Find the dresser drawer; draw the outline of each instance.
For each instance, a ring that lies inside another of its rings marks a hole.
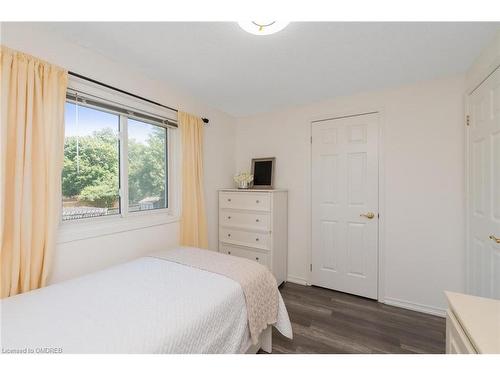
[[[269,249],[270,241],[270,233],[260,233],[241,230],[222,227],[219,230],[219,241],[227,243],[239,245],[252,247],[262,249]]]
[[[250,249],[245,249],[237,247],[224,243],[219,243],[219,252],[226,254],[240,257],[256,261],[264,266],[269,267],[268,259],[268,255],[259,251]]]
[[[269,193],[261,193],[239,192],[231,193],[233,192],[220,192],[219,197],[219,207],[221,208],[238,209],[260,211],[270,211],[271,206],[271,202]]]
[[[253,230],[270,231],[270,215],[267,213],[255,213],[251,212],[239,211],[226,210],[222,209],[219,213],[219,224],[223,226],[242,227],[248,229]]]

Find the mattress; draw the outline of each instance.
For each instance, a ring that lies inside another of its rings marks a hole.
[[[238,283],[224,276],[156,258],[145,257],[98,272],[6,299],[0,301],[1,327],[1,346],[4,353],[12,352],[99,353],[244,353],[251,346],[244,295]],[[291,325],[281,296],[279,296],[279,311],[276,329],[291,338]]]

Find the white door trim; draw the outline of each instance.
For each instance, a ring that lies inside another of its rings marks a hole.
[[[378,196],[379,206],[378,241],[378,301],[384,303],[386,298],[385,235],[385,208],[386,204],[385,197],[385,149],[384,145],[385,127],[385,111],[383,107],[374,107],[372,108],[359,108],[355,110],[343,110],[331,113],[315,116],[309,119],[308,123],[309,129],[309,138],[312,139],[312,127],[314,123],[331,119],[336,119],[357,116],[374,113],[378,113],[379,119],[379,136],[378,140],[379,152],[378,164],[379,182]],[[308,263],[312,264],[312,202],[312,144],[310,141],[309,162],[309,176],[310,182],[309,184],[310,208],[308,213],[310,226],[309,231],[309,250]],[[311,285],[312,273],[308,264],[307,279],[307,285]]]
[[[470,274],[471,270],[470,265],[471,258],[470,257],[470,221],[469,217],[470,211],[469,207],[470,203],[470,175],[469,177],[470,169],[470,128],[467,123],[467,119],[470,115],[469,104],[469,99],[475,89],[470,93],[466,93],[464,96],[464,118],[463,120],[465,136],[465,208],[465,262],[463,272],[464,270],[465,292],[470,295],[472,291],[471,284],[471,279]]]

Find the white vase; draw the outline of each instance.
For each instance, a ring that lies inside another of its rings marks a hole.
[[[246,181],[240,181],[238,184],[238,188],[241,189],[248,189],[249,187],[249,183]]]

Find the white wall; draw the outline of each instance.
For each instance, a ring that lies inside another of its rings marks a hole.
[[[128,68],[125,62],[114,62],[88,49],[68,42],[59,36],[33,28],[28,24],[1,23],[1,44],[33,55],[63,67],[67,69],[179,109],[211,119],[210,124],[205,127],[204,157],[205,177],[205,190],[209,231],[209,247],[217,250],[217,189],[232,186],[232,176],[234,169],[235,120],[224,113],[210,108],[177,90],[157,81],[149,79],[141,72]],[[59,244],[55,254],[51,282],[56,282],[90,272],[137,257],[145,253],[178,244],[178,236],[179,226],[178,221],[142,229]]]
[[[378,110],[382,113],[383,139],[381,167],[385,176],[381,182],[386,202],[381,204],[381,213],[385,229],[381,246],[383,281],[381,296],[386,302],[438,313],[445,307],[443,290],[463,291],[464,284],[464,150],[463,94],[466,87],[463,75],[384,91],[339,98],[307,106],[239,119],[236,141],[237,170],[249,170],[251,157],[277,157],[276,186],[289,189],[289,281],[308,282],[309,276],[311,223],[310,212],[310,120]]]

